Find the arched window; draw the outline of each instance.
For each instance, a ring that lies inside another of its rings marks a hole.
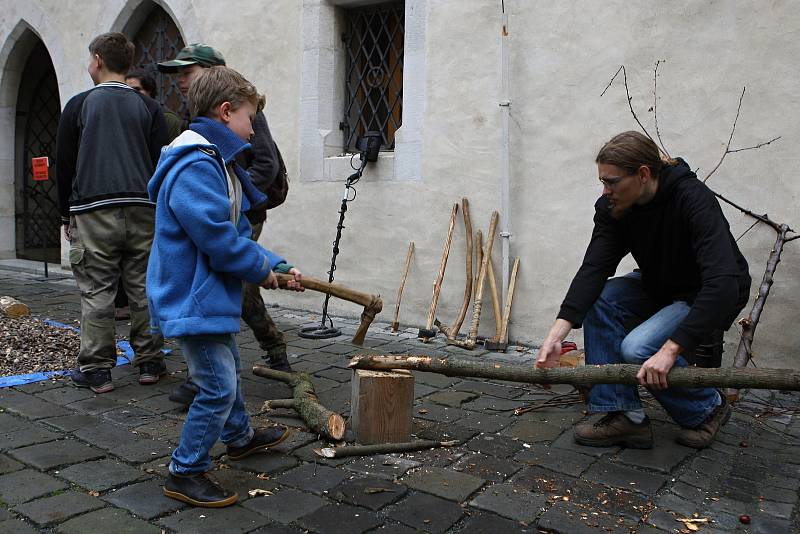
[[[140,26],[131,39],[136,46],[136,52],[134,60],[134,66],[151,69],[156,80],[158,101],[182,117],[186,115],[187,109],[187,103],[176,85],[177,77],[173,75],[165,75],[157,71],[156,63],[174,58],[185,45],[177,26],[170,16],[164,9],[152,2],[147,2],[143,7],[149,10]]]

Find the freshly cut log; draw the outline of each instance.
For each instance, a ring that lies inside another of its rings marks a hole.
[[[414,394],[414,378],[410,371],[381,371],[355,370],[352,377],[351,414],[350,423],[358,443],[365,444],[406,442],[411,438]]]
[[[255,375],[284,382],[290,385],[293,389],[293,407],[311,430],[328,438],[335,441],[341,441],[345,432],[345,421],[339,414],[331,411],[321,405],[307,373],[289,373],[271,369],[262,365],[257,364],[252,368]]]
[[[418,440],[413,442],[346,446],[335,448],[330,448],[314,449],[314,452],[321,457],[330,458],[338,458],[352,456],[361,456],[377,454],[383,454],[409,452],[434,448],[447,447],[452,447],[459,444],[457,440],[449,441]]]
[[[30,311],[27,305],[10,296],[2,296],[0,299],[0,309],[7,317],[21,317],[30,315]]]
[[[563,383],[577,386],[595,384],[617,384],[638,385],[636,374],[641,366],[628,364],[610,365],[591,365],[545,369],[539,369],[530,365],[508,364],[453,357],[446,358],[429,356],[401,355],[365,355],[352,358],[349,368],[379,370],[402,369],[439,373],[448,376],[471,377],[539,384],[550,384]],[[787,369],[743,368],[711,368],[684,367],[672,369],[666,379],[671,387],[718,387],[787,390],[800,391],[800,371]]]

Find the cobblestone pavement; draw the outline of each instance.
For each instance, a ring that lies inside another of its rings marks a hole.
[[[289,410],[262,411],[264,400],[291,396],[287,386],[244,373],[243,380],[248,406],[255,422],[277,421],[295,428],[292,437],[272,451],[237,462],[227,460],[219,443],[215,449],[217,479],[240,492],[241,502],[223,510],[190,509],[160,494],[168,457],[178,438],[183,414],[166,396],[184,377],[185,367],[177,350],[167,358],[171,375],[154,386],[138,386],[137,374],[128,366],[114,368],[115,391],[99,396],[70,386],[64,378],[0,390],[0,533],[53,532],[79,533],[240,532],[286,533],[523,532],[690,532],[679,519],[693,519],[700,532],[800,532],[797,501],[800,482],[800,420],[792,414],[800,403],[799,395],[774,392],[748,393],[713,446],[700,452],[674,444],[675,427],[657,407],[647,408],[655,425],[656,446],[650,451],[588,448],[573,444],[571,426],[583,416],[582,405],[545,409],[514,417],[513,410],[570,390],[559,386],[550,391],[518,384],[451,378],[429,373],[416,373],[415,434],[421,438],[463,440],[459,447],[398,455],[327,460],[314,457],[320,443]],[[348,358],[360,352],[463,354],[489,361],[532,361],[533,352],[503,354],[461,350],[436,343],[421,345],[410,332],[391,336],[385,323],[373,326],[364,348],[351,345],[347,335],[321,342],[299,338],[295,332],[314,316],[274,307],[269,310],[288,337],[293,368],[311,373],[323,404],[348,415],[350,393]],[[12,294],[29,304],[36,315],[72,324],[79,318],[79,299],[72,280],[48,281],[33,275],[0,271],[0,294]],[[245,366],[260,361],[261,353],[247,328],[237,337]],[[786,407],[779,415],[763,414],[768,405]],[[341,320],[345,333],[352,333],[355,323]],[[739,521],[744,513],[751,518],[747,526]]]

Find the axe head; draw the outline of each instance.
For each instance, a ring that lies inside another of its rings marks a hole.
[[[421,338],[428,339],[432,338],[436,336],[436,331],[432,329],[426,329],[423,328],[419,329],[418,337]]]
[[[484,341],[484,349],[495,352],[505,352],[507,348],[508,344],[507,342],[497,342],[489,340]]]

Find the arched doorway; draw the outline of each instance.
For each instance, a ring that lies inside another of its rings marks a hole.
[[[126,32],[137,47],[134,62],[135,66],[149,69],[154,74],[158,91],[157,99],[161,104],[174,111],[181,117],[185,116],[187,112],[187,103],[177,87],[176,76],[163,75],[156,68],[157,63],[166,60],[173,59],[185,45],[177,25],[166,11],[152,1],[142,3],[133,19],[142,21],[135,29],[126,28]]]
[[[25,63],[21,78],[16,105],[16,151],[18,158],[15,186],[15,236],[16,254],[18,258],[58,263],[60,259],[60,216],[58,208],[56,177],[55,173],[56,137],[61,108],[56,75],[49,53],[43,43],[38,38]],[[32,158],[47,157],[50,163],[48,180],[34,180]]]

